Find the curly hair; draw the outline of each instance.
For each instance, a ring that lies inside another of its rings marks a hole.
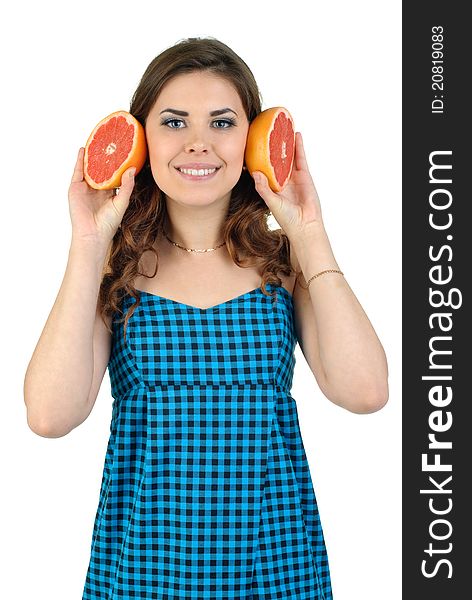
[[[131,295],[136,301],[129,308],[124,318],[124,338],[126,343],[126,330],[129,319],[140,304],[139,290],[135,288],[133,282],[138,275],[153,278],[157,273],[159,261],[158,252],[153,246],[157,236],[166,229],[168,222],[165,198],[153,177],[148,156],[142,169],[135,178],[135,183],[128,207],[108,249],[98,299],[100,315],[111,333],[104,317],[122,313],[121,302],[126,295]],[[148,115],[164,85],[176,75],[198,71],[207,71],[227,79],[236,89],[241,99],[249,124],[261,111],[261,95],[253,75],[246,63],[229,47],[214,37],[185,39],[168,48],[152,60],[145,71],[131,100],[129,112],[144,126]],[[247,170],[243,170],[239,179],[232,191],[228,212],[222,233],[228,251],[235,264],[240,267],[254,267],[260,261],[262,271],[261,290],[266,295],[270,295],[265,284],[270,283],[280,286],[282,282],[277,272],[289,275],[293,272],[290,262],[290,247],[288,238],[281,229],[271,230],[268,225],[269,209],[256,190],[253,179]],[[156,268],[152,275],[140,272],[140,259],[147,250],[156,254]]]

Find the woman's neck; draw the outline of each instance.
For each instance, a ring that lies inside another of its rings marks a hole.
[[[224,242],[222,235],[223,226],[228,212],[228,202],[215,203],[210,206],[182,206],[172,201],[167,200],[167,216],[164,228],[165,234],[174,242],[185,248],[202,249],[213,248]]]

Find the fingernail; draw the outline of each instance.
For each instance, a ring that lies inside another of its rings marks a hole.
[[[132,168],[129,172],[129,177],[132,178],[134,177],[136,170],[136,168]]]

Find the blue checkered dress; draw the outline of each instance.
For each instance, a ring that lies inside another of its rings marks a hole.
[[[141,304],[128,322],[127,341],[123,342],[123,323],[113,322],[112,352],[108,366],[114,402],[99,501],[93,530],[90,560],[82,599],[227,600],[332,600],[328,560],[316,500],[298,422],[296,403],[290,393],[295,362],[294,349],[296,341],[293,318],[293,299],[285,287],[267,284],[268,297],[258,288],[205,310],[142,291]],[[134,298],[125,295],[122,307],[125,313]]]

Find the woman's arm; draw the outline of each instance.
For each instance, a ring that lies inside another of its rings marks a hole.
[[[25,374],[24,391],[28,425],[34,432],[46,437],[61,437],[85,420],[92,409],[108,362],[111,346],[111,335],[102,321],[97,309],[98,295],[112,241],[127,208],[134,185],[134,168],[127,169],[122,176],[119,196],[111,190],[97,190],[90,187],[84,179],[84,148],[80,146],[68,193],[69,209],[72,226],[72,235],[66,271],[59,291]]]
[[[107,248],[102,244],[81,239],[72,241],[69,252],[67,267],[60,289],[26,371],[24,383],[24,399],[27,409],[27,419],[29,427],[36,433],[45,437],[61,437],[85,420],[91,409],[88,401],[94,373],[94,331],[97,318],[96,314],[98,295],[107,252]],[[97,351],[97,332],[95,332],[95,343]]]
[[[337,273],[326,273],[312,280],[307,290],[296,284],[294,292],[297,332],[305,356],[323,392],[332,402],[355,413],[368,413],[381,409],[388,400],[388,367],[384,350],[370,322],[344,276]],[[321,223],[316,227],[311,228],[309,237],[292,236],[291,243],[301,272],[299,278],[305,288],[309,278],[326,269],[341,270],[335,259],[324,227]]]
[[[303,296],[296,290],[295,307],[299,338],[306,357],[324,394],[336,404],[356,413],[372,412],[381,408],[388,400],[388,371],[385,353],[375,332],[360,304],[343,276],[337,273],[326,273],[313,280]],[[319,198],[307,164],[301,133],[296,131],[294,164],[289,181],[282,191],[275,193],[269,188],[267,176],[259,172],[252,172],[256,189],[289,239],[291,247],[295,253],[306,284],[312,276],[326,269],[338,269],[323,223]]]

